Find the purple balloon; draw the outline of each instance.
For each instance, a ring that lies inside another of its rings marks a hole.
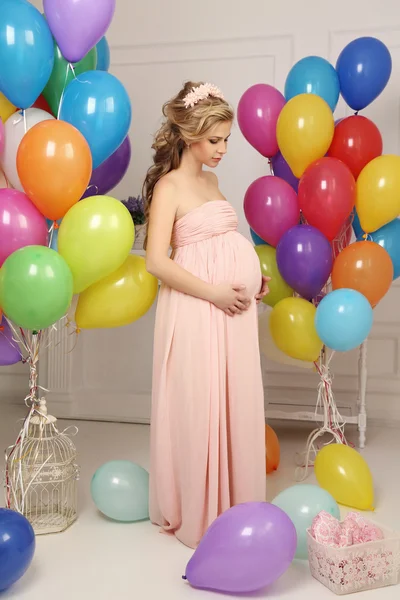
[[[298,190],[299,179],[295,177],[290,168],[288,164],[280,152],[278,152],[271,160],[273,171],[275,176],[279,177],[287,182],[293,189],[297,194]]]
[[[97,168],[93,170],[91,179],[87,189],[81,199],[92,196],[99,195],[105,195],[115,187],[122,179],[126,173],[130,163],[131,157],[131,145],[128,135],[117,150]]]
[[[51,31],[65,59],[72,63],[80,61],[100,40],[106,32],[112,20],[117,0],[43,0],[44,12]]]
[[[45,218],[37,209],[25,194],[17,190],[6,188],[0,189],[0,268],[7,257],[15,251],[29,245],[47,245],[48,232]]]
[[[17,343],[13,339],[13,335],[10,327],[8,323],[4,317],[0,322],[0,366],[7,366],[15,364],[21,361],[22,357],[21,352]]]
[[[299,222],[300,212],[297,196],[292,187],[285,181],[279,177],[271,176],[265,176],[257,179],[250,185],[245,195],[244,204],[244,209],[247,221],[255,233],[269,244],[276,247],[283,234],[289,229]]]
[[[297,225],[285,233],[277,247],[276,258],[279,271],[283,278],[293,289],[305,299],[310,300],[318,296],[328,279],[332,269],[333,262],[332,247],[327,238],[317,229],[309,225]]]
[[[245,593],[257,591],[269,585],[281,576],[289,567],[295,555],[297,544],[297,536],[295,526],[287,515],[280,508],[268,503],[252,502],[238,505],[228,510],[215,520],[206,533],[186,568],[186,578],[193,587],[227,593]]]

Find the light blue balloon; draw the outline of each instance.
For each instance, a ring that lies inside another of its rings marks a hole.
[[[58,228],[54,228],[52,232],[49,233],[49,241],[51,237],[51,242],[49,247],[57,252],[58,252],[58,236],[59,230]],[[48,229],[50,232],[50,229],[53,225],[53,221],[49,219],[46,219]],[[62,220],[60,218],[57,222],[58,225],[60,225]]]
[[[0,0],[0,90],[16,107],[24,109],[30,107],[37,99],[50,78],[54,62],[54,52],[53,39],[46,20],[34,6],[24,0]]]
[[[311,527],[314,519],[321,511],[326,511],[334,517],[340,520],[340,510],[338,504],[328,492],[315,485],[300,484],[289,488],[280,493],[272,502],[287,514],[295,526],[297,534],[297,543],[296,558],[301,559],[308,559],[307,533],[307,529]]]
[[[326,59],[318,56],[310,56],[302,59],[295,64],[289,72],[285,85],[285,97],[287,101],[300,94],[308,93],[317,95],[324,99],[330,107],[333,113],[338,102],[340,91],[339,79],[335,69]]]
[[[124,522],[132,522],[149,519],[149,475],[147,471],[138,465],[128,460],[115,460],[103,464],[94,475],[91,482],[91,492],[92,498],[99,511],[112,520]]]
[[[110,49],[105,35],[98,43],[96,46],[97,54],[97,63],[96,68],[97,70],[108,71],[110,66]]]
[[[68,84],[63,97],[60,110],[60,119],[69,123],[79,130],[87,141],[91,150],[93,161],[93,169],[97,168],[103,162],[121,145],[128,133],[131,121],[131,103],[126,89],[116,77],[104,71],[92,70],[79,75]]]
[[[353,220],[352,225],[354,233],[357,238],[359,238],[363,239],[362,237],[365,233],[361,226],[358,214],[355,208],[353,210]]]
[[[250,228],[250,232],[253,242],[256,246],[261,245],[269,245],[268,243],[263,240]]]
[[[344,288],[335,290],[327,294],[320,303],[317,309],[315,320],[316,330],[322,342],[332,350],[344,352],[354,349],[363,343],[368,336],[371,330],[373,322],[373,311],[369,302],[365,296],[358,291]]]
[[[376,231],[368,235],[368,239],[378,244],[387,251],[392,261],[394,270],[393,280],[397,279],[400,275],[400,219],[397,218]],[[357,239],[357,241],[363,241],[362,233]]]

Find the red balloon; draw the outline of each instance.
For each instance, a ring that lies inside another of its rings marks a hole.
[[[298,192],[299,204],[307,223],[317,228],[332,242],[341,231],[344,223],[351,213],[354,207],[356,195],[356,187],[355,180],[349,168],[342,162],[335,158],[324,157],[316,161],[308,167],[300,180]]]
[[[51,109],[49,105],[43,95],[40,95],[37,99],[32,105],[31,108],[37,108],[43,110],[47,112],[51,115],[53,115],[52,110]],[[55,116],[57,117],[57,115],[54,115]],[[20,110],[22,109],[17,109]]]
[[[371,120],[363,116],[358,115],[354,115],[341,120],[336,126],[332,143],[328,152],[328,156],[336,158],[344,162],[350,169],[354,177],[357,179],[362,169],[372,160],[382,154],[383,148],[383,144],[382,137],[378,128]]]

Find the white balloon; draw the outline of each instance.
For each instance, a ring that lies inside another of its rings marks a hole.
[[[55,118],[51,114],[41,109],[35,108],[28,108],[25,112],[25,119],[21,111],[16,112],[9,117],[5,123],[5,143],[4,150],[1,156],[1,163],[4,173],[12,187],[20,191],[24,191],[18,175],[16,160],[18,148],[22,139],[27,131],[40,122]]]
[[[272,310],[271,306],[266,309],[259,317],[259,336],[260,350],[266,358],[275,362],[304,369],[311,369],[316,368],[312,362],[303,361],[291,358],[285,354],[276,346],[271,334],[269,323],[270,317]]]

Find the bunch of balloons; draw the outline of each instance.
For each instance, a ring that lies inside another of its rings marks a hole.
[[[390,51],[379,39],[363,37],[354,40],[343,49],[334,67],[322,57],[309,56],[296,63],[287,76],[284,94],[268,84],[255,84],[243,94],[238,106],[238,121],[243,135],[254,148],[269,160],[273,175],[259,178],[250,185],[245,195],[244,209],[264,274],[271,277],[270,293],[263,301],[273,309],[260,323],[261,343],[268,355],[282,361],[307,367],[317,360],[323,345],[335,351],[347,351],[359,346],[367,337],[373,324],[373,309],[388,291],[394,278],[400,276],[400,222],[396,219],[400,211],[400,156],[383,155],[382,137],[376,125],[358,112],[368,106],[384,89],[390,78],[392,65]],[[335,122],[334,113],[340,94],[355,114]],[[350,244],[352,219],[358,241]]]
[[[130,163],[131,149],[128,133],[131,121],[131,104],[126,89],[116,77],[109,73],[110,53],[105,34],[112,21],[116,0],[44,0],[44,16],[27,0],[2,0],[0,31],[0,306],[5,316],[17,326],[35,332],[49,327],[66,314],[74,294],[80,294],[77,304],[76,320],[78,328],[113,327],[127,324],[141,317],[153,303],[158,287],[157,280],[146,272],[144,258],[129,255],[134,239],[134,226],[128,210],[117,200],[106,195],[122,179]],[[7,323],[3,318],[0,333],[0,365],[12,364],[21,358]]]

